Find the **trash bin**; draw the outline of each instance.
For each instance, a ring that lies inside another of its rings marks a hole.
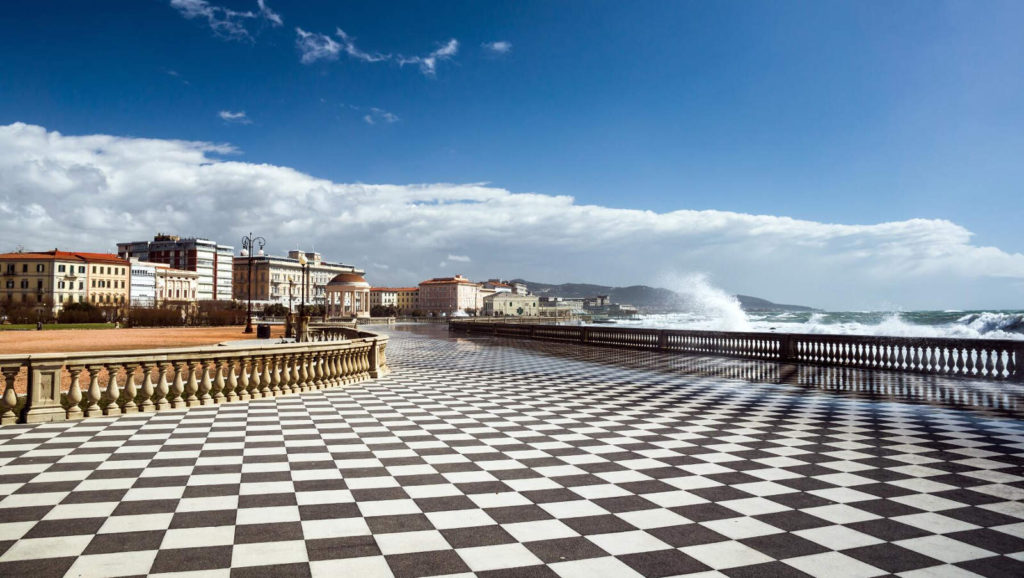
[[[257,339],[270,339],[271,335],[271,331],[270,324],[262,323],[257,325]]]
[[[40,321],[38,321],[36,327],[37,330],[43,330],[43,323]]]

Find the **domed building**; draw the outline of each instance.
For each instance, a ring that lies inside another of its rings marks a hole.
[[[360,275],[356,273],[340,273],[328,282],[326,286],[326,310],[328,318],[342,317],[347,318],[370,318],[370,284]]]

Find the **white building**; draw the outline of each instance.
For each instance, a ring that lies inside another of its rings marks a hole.
[[[136,258],[145,261],[166,264],[176,269],[198,272],[198,300],[232,300],[233,247],[219,244],[211,240],[195,238],[182,238],[176,235],[157,234],[152,241],[143,241],[118,243],[118,255],[124,259]]]
[[[355,268],[354,266],[324,261],[319,253],[293,250],[285,257],[262,255],[253,255],[251,260],[252,274],[251,282],[252,300],[261,306],[274,303],[283,305],[293,309],[301,303],[303,294],[303,260],[306,264],[305,273],[305,300],[308,305],[325,304],[327,284],[339,274],[348,273],[363,275],[364,271]],[[234,298],[245,302],[249,297],[250,280],[249,275],[250,260],[248,255],[234,257]]]
[[[129,302],[131,307],[152,307],[156,305],[156,278],[157,264],[153,263],[140,261],[136,258],[132,258],[130,268],[130,287]]]

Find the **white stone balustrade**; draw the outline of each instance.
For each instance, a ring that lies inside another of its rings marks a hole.
[[[215,346],[158,350],[63,353],[0,356],[0,424],[48,422],[102,416],[117,416],[259,399],[346,385],[385,375],[389,371],[384,353],[388,338],[370,333],[328,328],[318,332],[316,342],[264,345],[242,348]],[[15,381],[27,369],[27,395],[21,398],[16,394]]]

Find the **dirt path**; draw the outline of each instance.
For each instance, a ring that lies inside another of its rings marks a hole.
[[[0,355],[11,354],[80,351],[126,350],[195,346],[252,338],[254,334],[247,335],[243,333],[244,326],[223,327],[103,329],[91,330],[15,331],[0,331]],[[284,327],[271,325],[272,337],[283,337]]]
[[[243,326],[223,327],[175,328],[90,329],[74,330],[22,331],[18,330],[0,331],[0,355],[81,351],[131,350],[198,346],[254,338],[255,334],[245,335]],[[15,388],[19,395],[27,392],[27,372],[23,369],[15,380]],[[284,326],[271,325],[271,338],[283,338]],[[70,377],[65,376],[64,390],[70,383]]]

